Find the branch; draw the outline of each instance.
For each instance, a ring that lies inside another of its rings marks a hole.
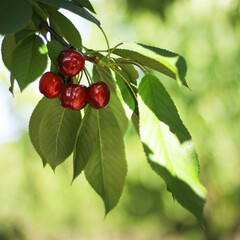
[[[74,47],[66,42],[63,38],[59,35],[49,26],[48,25],[41,17],[40,19],[40,28],[44,28],[49,32],[50,32],[53,37],[54,35],[54,38],[64,46],[69,49],[74,49]]]
[[[64,46],[69,49],[75,49],[74,46],[73,46],[68,43],[59,35],[49,26],[48,25],[41,17],[40,20],[40,29],[43,28],[44,28],[49,32],[50,32],[53,37],[54,35],[54,38]],[[92,62],[96,64],[100,63],[99,62],[99,57],[95,56],[90,56],[84,55],[85,60]]]

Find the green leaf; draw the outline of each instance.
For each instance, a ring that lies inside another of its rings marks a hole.
[[[40,54],[40,50],[43,44],[44,44],[41,38],[35,35],[32,36],[28,37],[21,42],[15,49],[12,54],[11,67],[12,72],[18,83],[21,90],[22,90],[29,84],[35,80],[42,74],[45,69],[47,65],[47,55]]]
[[[37,15],[39,19],[39,17],[41,18],[45,21],[47,21],[48,16],[45,7],[43,10],[42,6],[38,6],[40,5],[36,2],[32,1],[31,3],[33,8],[33,13],[34,13],[36,17]]]
[[[129,82],[135,85],[137,85],[137,80],[139,77],[138,71],[136,70],[132,64],[125,64],[120,62],[122,62],[126,59],[120,58],[114,60],[118,63],[121,63],[121,64],[120,67],[125,74]]]
[[[167,50],[136,43],[124,43],[133,50],[122,49],[118,49],[114,50],[114,54],[116,54],[122,57],[129,59],[134,60],[143,65],[147,67],[151,68],[164,74],[172,78],[177,80],[178,84],[187,86],[185,78],[187,70],[186,62],[183,57],[175,53],[171,52]]]
[[[35,34],[35,31],[26,29],[24,29],[16,33],[15,34],[15,38],[17,43],[18,43],[27,37],[31,35]]]
[[[96,13],[92,5],[89,0],[72,0],[77,3],[83,7],[84,7],[93,12],[94,13]]]
[[[90,184],[94,189],[102,198],[105,204],[106,215],[112,208],[114,208],[118,202],[122,192],[124,184],[127,171],[127,166],[125,156],[123,137],[121,130],[115,117],[109,105],[105,109],[99,110],[91,109],[92,119],[92,125],[97,127],[97,131],[95,133],[95,140],[92,144],[91,149],[91,154],[87,164],[84,171],[87,179]]]
[[[135,113],[136,111],[132,113],[131,120],[136,131],[138,135],[140,135],[139,126],[139,116],[138,107],[137,109],[137,113]]]
[[[45,166],[47,162],[41,149],[40,142],[40,137],[39,139],[40,132],[40,128],[42,120],[44,116],[44,112],[46,111],[46,107],[48,103],[49,99],[48,101],[47,98],[43,98],[38,104],[34,110],[31,116],[29,124],[29,135],[32,143],[35,149],[41,158],[43,163],[43,166]]]
[[[33,144],[36,150],[45,162],[46,162],[51,166],[53,170],[61,163],[72,153],[77,133],[77,130],[80,124],[81,120],[81,116],[79,111],[73,111],[62,107],[59,102],[58,98],[52,99],[43,98],[34,110],[30,120],[29,129],[30,137]]]
[[[99,26],[100,26],[100,22],[91,14],[84,8],[80,6],[74,2],[73,2],[66,0],[37,0],[35,1],[40,2],[53,7],[66,9],[88,20],[94,23]]]
[[[25,27],[30,20],[32,15],[32,9],[29,0],[0,0],[0,34],[5,35],[17,32],[18,31]]]
[[[78,31],[71,21],[62,14],[55,9],[53,8],[48,8],[50,23],[51,27],[62,37],[64,37],[73,47],[81,49],[82,47],[82,42],[81,37]]]
[[[115,116],[122,131],[122,133],[124,136],[128,128],[128,119],[125,113],[125,111],[123,107],[123,105],[119,97],[119,95],[117,91],[115,82],[114,82],[112,74],[109,68],[105,67],[104,68],[98,67],[95,69],[94,67],[93,72],[93,77],[94,81],[102,81],[106,83],[110,89],[110,97],[109,106],[111,107],[112,111]]]
[[[49,57],[51,60],[51,71],[56,72],[57,74],[58,70],[57,63],[57,59],[59,55],[62,51],[66,50],[66,46],[65,48],[62,44],[55,40],[51,40],[51,41],[47,43],[48,53]]]
[[[8,70],[11,71],[11,64],[12,54],[15,49],[17,45],[16,41],[15,36],[13,33],[12,35],[8,35],[4,37],[1,48],[2,58],[3,61]]]
[[[169,114],[168,109],[173,110],[171,104],[166,101],[168,98],[162,89],[162,86],[158,80],[152,76],[145,76],[142,80],[139,86],[139,101],[140,123],[140,134],[142,143],[149,163],[154,171],[163,178],[166,183],[168,188],[179,203],[193,214],[203,226],[203,209],[206,197],[206,189],[200,184],[199,177],[199,167],[197,158],[192,141],[190,140],[181,143],[175,135],[170,130],[168,125],[159,119],[163,117],[164,111],[167,119]],[[153,89],[157,89],[159,94],[157,97]],[[177,113],[175,113],[174,121],[178,122],[179,118],[175,118]],[[149,98],[148,102],[146,102],[146,96]]]
[[[177,136],[180,142],[189,141],[191,137],[188,131],[184,125],[183,125],[182,121],[179,116],[176,108],[173,101],[168,93],[164,87],[159,80],[155,76],[151,75],[145,75],[142,79],[139,85],[138,90],[139,94],[141,98],[151,111],[155,114],[159,121],[163,122],[169,126],[171,132]]]
[[[93,144],[96,140],[97,138],[97,134],[98,130],[96,122],[95,110],[89,106],[88,106],[85,112],[85,114],[78,130],[77,136],[74,149],[73,158],[73,180],[85,169],[86,165],[88,162],[95,149],[95,145]]]

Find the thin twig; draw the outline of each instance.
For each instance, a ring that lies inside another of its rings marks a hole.
[[[89,85],[91,85],[91,81],[89,79],[89,74],[85,66],[83,70]]]
[[[107,37],[105,32],[104,31],[101,27],[99,27],[103,34],[106,41],[107,46],[108,50],[108,59],[110,62],[110,56],[111,54],[110,49],[110,45]]]

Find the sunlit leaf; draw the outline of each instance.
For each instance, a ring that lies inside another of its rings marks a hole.
[[[202,225],[204,224],[203,217],[203,209],[206,197],[206,191],[199,181],[199,166],[197,156],[193,144],[191,140],[180,142],[174,133],[170,131],[166,121],[165,122],[161,120],[162,118],[167,119],[169,114],[168,107],[172,106],[168,104],[164,96],[161,83],[155,77],[148,75],[143,78],[139,86],[139,101],[140,123],[140,133],[141,139],[147,159],[153,170],[163,178],[167,185],[168,190],[172,192],[173,195],[180,204],[194,215]],[[152,90],[155,89],[160,91],[158,97]],[[176,118],[171,121],[179,122],[179,118]],[[159,108],[163,107],[165,105],[167,106],[159,112]],[[146,102],[146,95],[148,98],[148,102]],[[165,118],[164,113],[165,111],[166,118]]]
[[[188,131],[184,125],[183,125],[182,121],[179,116],[176,108],[173,101],[168,93],[164,87],[159,80],[155,76],[151,75],[146,75],[142,79],[139,85],[139,93],[141,98],[151,111],[155,114],[159,121],[163,122],[168,125],[170,129],[178,138],[180,142],[189,141],[191,137]]]
[[[96,13],[92,5],[89,0],[72,0],[75,2],[86,8],[94,13]]]
[[[84,8],[77,4],[71,1],[65,0],[37,0],[35,1],[40,2],[53,7],[66,9],[88,20],[94,23],[99,26],[100,26],[100,22],[89,12]]]
[[[183,57],[175,53],[171,52],[167,50],[136,43],[130,43],[126,42],[125,45],[129,47],[132,50],[124,49],[119,49],[114,50],[114,53],[120,56],[128,59],[133,60],[147,67],[151,68],[164,74],[174,79],[176,79],[179,85],[187,85],[185,78],[187,70],[186,62]]]

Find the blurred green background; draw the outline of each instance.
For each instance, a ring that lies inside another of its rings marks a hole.
[[[168,240],[179,239],[240,240],[240,234],[240,78],[240,4],[238,0],[114,0],[94,0],[93,4],[112,46],[121,41],[133,41],[168,49],[184,56],[188,64],[187,81],[192,91],[178,87],[174,81],[160,74],[156,74],[163,82],[175,101],[181,116],[193,137],[199,157],[201,169],[200,174],[201,181],[208,190],[208,197],[205,207],[207,230],[202,231],[194,217],[174,201],[167,191],[164,183],[148,166],[139,142],[131,125],[125,139],[127,149],[128,171],[127,182],[118,206],[104,219],[104,207],[102,201],[87,183],[83,175],[77,178],[71,187],[72,163],[70,158],[53,173],[50,167],[43,168],[40,159],[34,150],[27,133],[28,121],[32,110],[40,98],[37,81],[20,94],[16,86],[14,99],[8,92],[8,73],[1,61],[0,72],[0,187],[0,240],[48,240],[107,239],[116,240],[129,239],[147,240],[164,239]],[[99,49],[106,48],[103,37],[97,28],[91,24],[74,16],[69,16],[78,26],[83,38],[84,44],[90,48]]]

